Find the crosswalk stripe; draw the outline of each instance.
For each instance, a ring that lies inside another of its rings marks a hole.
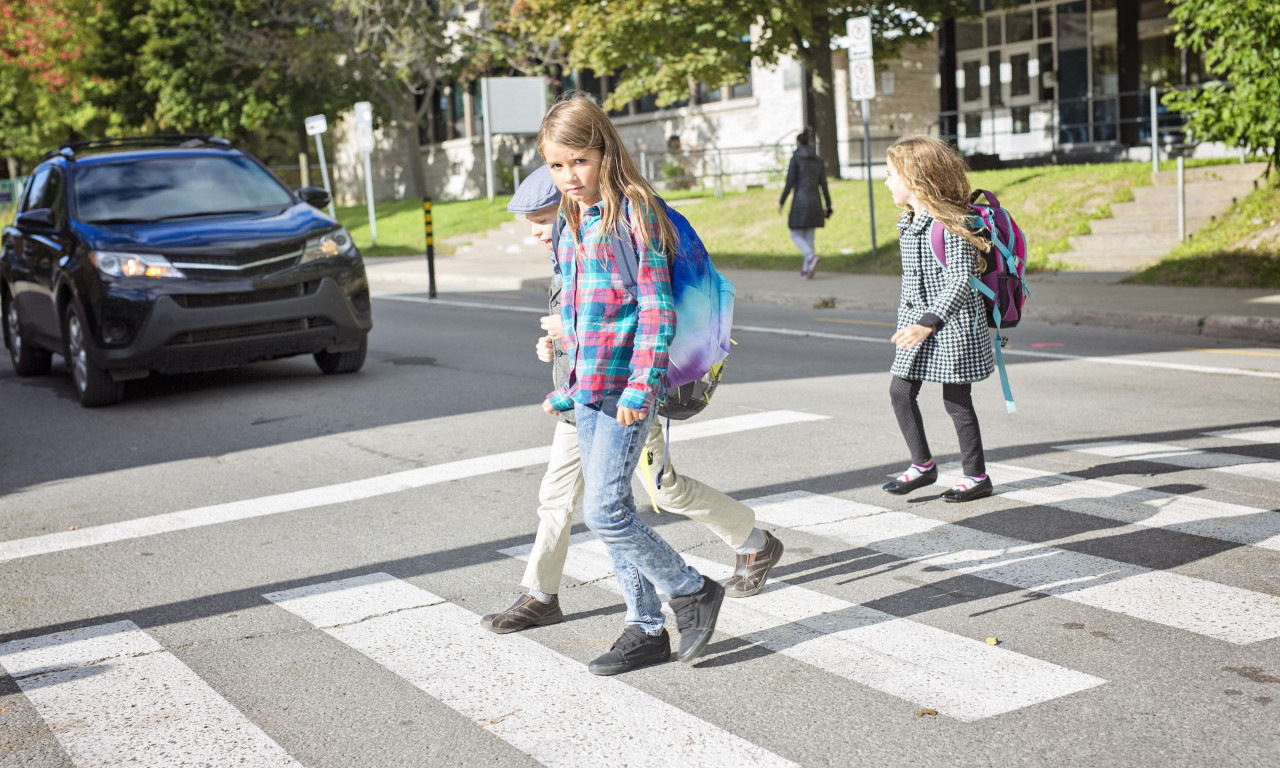
[[[1247,428],[1210,432],[1204,433],[1211,436],[1227,438],[1247,442],[1266,444],[1280,444],[1280,427],[1273,427],[1269,428]]]
[[[930,708],[961,721],[972,721],[1008,712],[1100,685],[1104,680],[907,619],[898,617],[778,580],[771,580],[759,594],[746,599],[724,601],[716,629],[882,692]],[[611,563],[604,544],[589,533],[573,535],[565,572],[583,581],[597,581],[616,592]],[[723,581],[733,573],[730,566],[685,553],[685,560],[706,576]],[[503,553],[527,561],[531,546],[503,549]]]
[[[175,766],[180,765],[299,766],[284,749],[202,680],[199,676],[132,622],[128,620],[0,644],[0,665],[12,676],[73,762],[80,766]]]
[[[1192,449],[1174,445],[1128,441],[1105,441],[1056,446],[1057,449],[1107,457],[1146,461],[1193,469],[1206,469],[1234,474],[1280,481],[1280,461],[1261,461],[1256,458],[1227,453]]]
[[[1280,551],[1280,512],[1256,508],[1192,496],[1168,493],[1109,481],[1080,478],[1001,463],[988,463],[987,467],[996,483],[996,492],[1004,498],[1115,520],[1142,527],[1163,529]],[[960,478],[959,464],[940,466],[939,485],[949,485]]]
[[[908,560],[971,575],[1238,644],[1246,644],[1280,636],[1280,598],[1199,579],[984,532],[903,512],[867,513],[864,507],[831,496],[815,505],[808,492],[797,491],[743,502],[756,510],[758,520],[776,524],[776,510],[798,502],[824,511],[806,524],[792,527]]]
[[[619,678],[593,676],[580,664],[527,637],[493,635],[479,627],[478,616],[429,592],[382,572],[265,595],[268,599],[367,656],[455,710],[475,720],[478,726],[546,766],[628,765],[644,755],[674,765],[735,765],[790,766],[794,763],[631,686]]]
[[[355,501],[432,485],[545,463],[549,457],[549,447],[545,446],[461,460],[332,485],[237,501],[96,526],[0,542],[0,562],[235,521]],[[825,415],[783,410],[738,415],[685,425],[671,431],[671,442],[676,442],[825,419]]]

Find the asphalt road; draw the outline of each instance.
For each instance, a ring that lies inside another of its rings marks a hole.
[[[565,623],[502,637],[478,629],[479,615],[506,607],[518,593],[552,421],[536,405],[549,388],[548,369],[532,355],[542,297],[535,293],[378,297],[369,361],[359,375],[324,378],[307,357],[209,375],[149,378],[113,408],[81,409],[65,369],[24,380],[0,363],[0,670],[0,766],[245,765],[367,766],[874,765],[1280,765],[1280,350],[1209,339],[1034,323],[1015,329],[1006,354],[1018,413],[1008,415],[995,378],[974,388],[997,496],[961,506],[941,503],[938,486],[895,498],[878,489],[908,458],[887,400],[891,316],[740,304],[728,376],[703,416],[672,426],[679,469],[746,501],[787,547],[765,593],[728,602],[709,653],[694,667],[671,663],[604,680],[587,674],[584,663],[607,650],[622,626],[622,606],[600,550],[580,523],[561,592]],[[644,510],[644,517],[706,573],[726,579],[733,553],[697,524]],[[955,463],[959,452],[936,386],[920,397],[936,458]]]

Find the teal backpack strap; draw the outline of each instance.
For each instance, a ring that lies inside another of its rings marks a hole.
[[[990,288],[975,277],[971,275],[970,282],[974,290],[993,301],[991,309],[996,331],[993,343],[995,356],[999,373],[1004,397],[1008,413],[1014,413],[1016,409],[1008,379],[1002,352],[1004,338],[1001,334],[1001,315],[998,304],[994,300],[994,293]],[[975,317],[975,328],[977,328],[980,315]]]

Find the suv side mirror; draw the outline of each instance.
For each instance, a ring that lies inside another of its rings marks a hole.
[[[56,223],[53,211],[48,208],[39,208],[22,212],[15,217],[14,224],[19,229],[50,232],[56,229]]]
[[[322,209],[328,205],[330,201],[329,193],[322,187],[302,187],[297,190],[298,196],[306,203],[318,209]]]

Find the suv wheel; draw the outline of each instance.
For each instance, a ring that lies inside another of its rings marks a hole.
[[[21,319],[16,301],[11,299],[5,302],[4,312],[5,316],[4,334],[13,367],[19,376],[29,376],[47,374],[51,367],[51,352],[30,345],[23,339],[21,331]]]
[[[115,403],[122,399],[124,384],[115,380],[108,373],[92,364],[87,350],[90,343],[86,324],[77,305],[72,300],[67,307],[65,318],[65,337],[67,348],[67,360],[72,372],[76,390],[82,405],[86,407],[96,407]]]
[[[325,374],[341,374],[352,373],[360,370],[365,362],[367,354],[367,334],[361,341],[357,349],[345,352],[334,353],[323,351],[315,353],[314,358],[321,371]]]

